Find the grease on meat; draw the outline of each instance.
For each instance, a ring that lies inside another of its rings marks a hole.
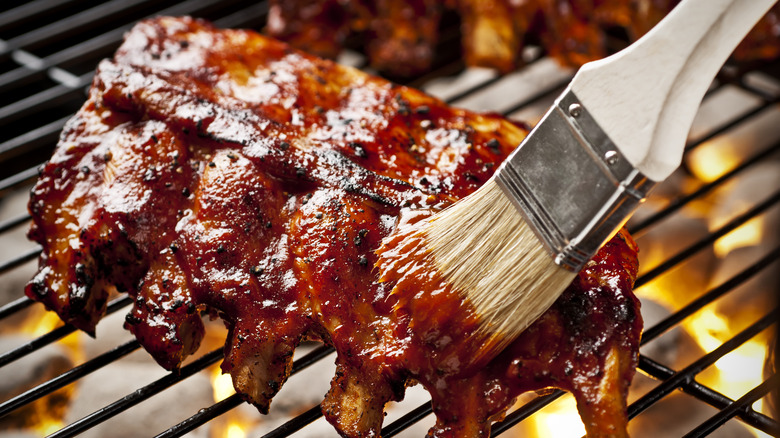
[[[636,273],[636,249],[628,234],[620,233],[595,257],[553,307],[504,352],[478,371],[459,367],[457,342],[470,328],[448,325],[444,309],[470,313],[469,303],[445,294],[389,293],[394,282],[378,282],[376,251],[405,208],[431,213],[476,190],[528,132],[526,127],[494,114],[479,114],[452,108],[420,92],[303,53],[251,31],[219,30],[201,20],[162,17],[137,24],[113,58],[100,63],[86,104],[66,125],[52,159],[43,167],[29,204],[34,221],[29,236],[43,246],[38,272],[25,291],[77,327],[93,334],[114,288],[135,298],[125,325],[164,368],[174,369],[197,349],[204,334],[203,314],[222,317],[229,329],[222,369],[231,374],[236,390],[263,412],[289,375],[294,349],[303,339],[321,340],[337,349],[337,373],[322,405],[325,416],[344,437],[379,436],[386,402],[402,398],[406,386],[420,382],[431,392],[437,421],[430,436],[488,436],[491,422],[500,418],[518,394],[556,386],[573,392],[590,435],[626,435],[625,397],[636,365],[641,319],[631,287]]]

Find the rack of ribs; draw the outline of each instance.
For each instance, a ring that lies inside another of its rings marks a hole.
[[[522,48],[528,43],[539,46],[563,64],[577,67],[587,62],[605,57],[620,40],[634,41],[646,33],[678,4],[679,0],[341,0],[271,0],[266,30],[272,36],[320,56],[335,57],[347,43],[351,35],[359,35],[372,67],[391,75],[400,77],[411,76],[428,71],[433,63],[440,34],[440,24],[446,11],[456,15],[460,21],[461,43],[465,65],[494,68],[506,74],[522,64]],[[742,62],[775,58],[780,54],[780,5],[776,5],[759,23],[735,52],[734,58]]]
[[[554,387],[573,392],[589,434],[621,436],[626,434],[626,393],[635,370],[642,322],[632,287],[637,268],[636,247],[626,232],[619,233],[600,251],[553,306],[501,354],[479,368],[459,366],[468,349],[460,342],[473,326],[453,324],[448,314],[472,311],[468,302],[453,296],[409,292],[391,293],[393,281],[378,281],[378,247],[394,228],[401,212],[433,213],[477,189],[527,133],[527,127],[494,114],[479,114],[449,107],[424,93],[294,50],[284,43],[244,30],[220,30],[195,19],[162,17],[136,24],[112,60],[100,62],[87,102],[66,125],[52,158],[42,167],[28,205],[34,220],[28,236],[43,246],[38,272],[26,287],[26,295],[58,313],[63,320],[93,335],[111,293],[129,293],[134,302],[124,324],[163,368],[175,369],[197,349],[204,334],[203,317],[221,317],[229,329],[222,369],[231,374],[236,390],[263,412],[288,377],[295,347],[305,340],[323,341],[337,350],[337,372],[322,405],[325,416],[344,437],[379,436],[386,402],[401,399],[407,386],[420,383],[430,392],[437,421],[431,436],[487,437],[491,423],[499,419],[520,393]]]

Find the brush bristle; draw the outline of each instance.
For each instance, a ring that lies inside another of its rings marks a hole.
[[[577,275],[555,264],[552,256],[495,181],[490,180],[477,191],[436,215],[428,224],[425,233],[429,248],[442,277],[473,304],[481,319],[480,334],[491,346],[492,354],[502,349],[547,310]]]

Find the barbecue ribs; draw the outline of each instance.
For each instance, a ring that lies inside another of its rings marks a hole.
[[[577,66],[605,56],[617,47],[609,47],[621,39],[635,40],[654,27],[680,0],[339,0],[272,0],[266,30],[272,36],[289,42],[294,46],[322,56],[335,57],[346,43],[350,34],[360,34],[372,66],[388,74],[403,77],[425,72],[431,67],[439,38],[439,24],[445,11],[454,11],[460,19],[463,54],[467,65],[490,67],[506,73],[516,68],[521,61],[522,47],[528,42],[540,45],[550,54],[566,65]],[[780,4],[767,14],[735,52],[735,58],[744,61],[773,58],[780,54]]]
[[[114,288],[135,298],[125,325],[161,365],[172,370],[197,349],[204,334],[203,315],[220,316],[229,329],[222,369],[231,374],[237,391],[263,411],[289,375],[294,348],[304,339],[322,340],[337,350],[337,373],[322,405],[325,416],[345,437],[379,436],[385,402],[402,398],[405,386],[421,382],[432,394],[437,421],[431,437],[484,437],[520,392],[555,387],[573,392],[590,435],[626,435],[626,393],[635,369],[641,325],[638,303],[631,290],[637,267],[635,246],[627,233],[618,234],[586,267],[555,305],[499,356],[478,370],[459,366],[459,340],[469,328],[448,325],[448,312],[469,311],[469,302],[439,294],[391,295],[392,283],[377,280],[377,248],[394,227],[401,210],[429,214],[476,190],[526,134],[526,127],[493,114],[479,114],[452,108],[418,91],[296,51],[285,44],[248,31],[216,29],[201,20],[162,17],[137,24],[113,58],[100,63],[86,104],[66,125],[53,157],[43,167],[28,204],[34,220],[29,235],[43,247],[38,271],[25,292],[78,328],[93,334]]]

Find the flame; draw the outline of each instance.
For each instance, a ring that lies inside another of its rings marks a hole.
[[[32,429],[35,434],[42,436],[47,436],[62,429],[65,425],[65,423],[59,420],[47,418],[44,419]]]
[[[762,383],[763,368],[767,355],[768,336],[762,334],[750,340],[717,361],[714,365],[697,376],[697,380],[733,399],[737,399],[753,388]],[[711,182],[737,167],[741,161],[738,151],[737,143],[722,137],[703,144],[688,155],[687,160],[689,168],[694,175],[704,182]],[[737,333],[740,320],[736,314],[727,316],[718,312],[709,306],[691,317],[683,324],[699,345],[708,353],[717,348]],[[713,245],[714,254],[719,258],[723,258],[735,249],[758,245],[762,240],[766,220],[762,217],[754,217],[717,240]],[[711,230],[717,229],[732,218],[723,217],[712,221],[710,225]],[[755,436],[762,437],[768,436],[760,431],[750,429]],[[763,406],[760,400],[752,407],[760,412]]]
[[[32,428],[32,432],[36,435],[41,436],[47,436],[58,431],[64,427],[65,423],[59,420],[48,418],[44,418],[37,424]]]
[[[715,254],[719,257],[723,257],[733,250],[742,247],[757,245],[762,242],[762,232],[764,225],[764,217],[758,216],[751,219],[717,240],[714,244],[714,248]]]
[[[63,325],[64,324],[56,313],[51,311],[47,311],[43,306],[35,306],[29,309],[29,313],[26,317],[24,323],[19,327],[19,332],[26,334],[34,338],[42,336]],[[78,331],[66,336],[58,341],[59,344],[65,347],[72,360],[79,362],[84,360],[83,353],[80,346]]]
[[[687,163],[690,170],[696,177],[705,182],[712,182],[733,169],[739,165],[741,161],[736,145],[727,139],[719,139],[710,141],[691,151],[687,158]]]
[[[232,410],[218,418],[216,423],[222,427],[212,427],[212,438],[246,438],[250,429],[256,422],[247,416],[240,410]],[[211,369],[211,377],[214,401],[218,402],[236,393],[235,392],[230,374],[223,374],[220,367],[217,365]]]
[[[212,378],[213,396],[216,403],[234,394],[235,390],[233,386],[232,379],[230,374],[223,374],[221,369],[219,366],[215,366],[212,372]]]
[[[733,399],[737,399],[763,382],[762,378],[763,368],[767,355],[768,335],[765,333],[753,338],[715,362],[714,366],[697,376],[697,380],[703,384],[713,388]],[[736,334],[736,330],[729,325],[729,319],[710,308],[704,308],[684,323],[686,327],[704,351],[708,353],[714,350]],[[760,400],[753,405],[754,410],[761,412],[764,407]],[[766,437],[767,435],[757,430],[750,429],[751,433],[758,437]]]
[[[53,392],[26,405],[20,412],[23,419],[17,427],[32,436],[47,436],[61,429],[65,424],[63,420],[68,404],[72,398],[75,390],[71,384]],[[64,324],[55,312],[48,311],[41,305],[36,305],[27,308],[22,321],[14,327],[17,333],[27,338],[32,339],[45,335]],[[84,354],[82,350],[78,332],[73,332],[56,342],[73,363],[79,363],[84,361]]]
[[[574,397],[570,394],[566,394],[553,402],[549,405],[526,420],[528,422],[531,429],[525,436],[576,438],[584,436],[586,432],[576,407],[576,403]]]
[[[56,313],[48,311],[44,311],[42,312],[36,312],[28,318],[26,324],[24,324],[21,330],[23,332],[29,334],[34,337],[38,337],[44,335],[63,324]],[[41,307],[35,307],[38,309],[43,310]]]
[[[728,321],[723,317],[715,312],[712,308],[705,308],[690,318],[685,324],[699,345],[708,353],[719,347],[728,337],[729,333]]]
[[[721,391],[736,398],[743,395],[748,390],[762,383],[762,378],[763,364],[766,357],[766,345],[758,340],[751,340],[746,343],[731,353],[725,356],[715,363],[715,366],[721,374],[721,376],[728,376],[728,378],[722,378]]]
[[[762,372],[767,353],[766,343],[760,340],[752,339],[719,360],[714,365],[718,372],[718,381],[710,383],[705,381],[701,383],[712,385],[725,395],[735,399],[739,398],[753,388],[762,383]],[[768,414],[768,412],[763,412],[764,408],[761,398],[753,406],[754,410]],[[749,429],[754,436],[762,438],[770,436],[756,429]]]
[[[242,426],[236,423],[230,423],[227,427],[224,436],[227,438],[245,438],[247,435],[245,431]]]

